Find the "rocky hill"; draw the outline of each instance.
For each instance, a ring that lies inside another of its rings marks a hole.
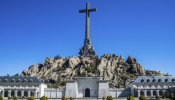
[[[44,62],[38,64],[32,65],[27,69],[23,71],[22,71],[21,75],[26,76],[35,76],[39,78],[44,80],[44,82],[48,84],[48,86],[57,88],[65,85],[66,80],[70,80],[74,77],[79,76],[100,76],[102,80],[111,80],[110,87],[116,87],[114,88],[124,87],[129,83],[133,81],[138,75],[147,75],[145,74],[152,75],[148,72],[145,73],[145,72],[143,67],[138,63],[136,59],[130,56],[125,60],[122,56],[117,56],[114,54],[106,54],[100,57],[85,57],[79,56],[75,57],[63,58],[59,57],[53,58],[46,58]],[[153,74],[160,75],[160,72],[155,72],[155,74],[153,70]]]

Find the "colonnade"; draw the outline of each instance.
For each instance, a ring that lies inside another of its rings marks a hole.
[[[38,97],[39,93],[35,90],[2,90],[0,93],[1,96],[6,97],[30,97],[31,96]]]
[[[140,97],[142,95],[146,97],[150,97],[161,96],[165,93],[166,90],[162,90],[152,89],[153,90],[149,89],[144,89],[142,90],[138,90],[137,94],[138,92],[138,97]]]

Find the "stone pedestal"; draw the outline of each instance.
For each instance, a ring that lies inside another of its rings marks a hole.
[[[72,98],[76,98],[78,94],[78,90],[77,83],[76,81],[68,81],[66,84],[66,91],[65,96],[69,98],[72,97]]]
[[[105,81],[99,81],[98,92],[98,98],[101,98],[109,96],[109,83]]]

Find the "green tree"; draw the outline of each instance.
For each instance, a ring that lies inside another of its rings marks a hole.
[[[3,98],[4,97],[0,96],[0,100],[3,100]]]
[[[68,100],[68,99],[65,95],[64,97],[63,95],[62,100]]]
[[[49,99],[45,96],[43,96],[39,99],[42,100],[47,100]]]
[[[108,96],[107,99],[108,100],[113,100],[113,97],[112,96]]]
[[[12,98],[13,97],[8,97],[8,100],[11,100]]]
[[[17,77],[19,76],[19,75],[18,73],[13,76]]]
[[[36,99],[32,96],[27,99],[28,100],[34,100]]]
[[[156,100],[160,100],[160,99],[156,94]]]
[[[127,100],[135,100],[134,96],[129,96],[128,95]]]
[[[73,100],[72,96],[71,98],[70,96],[70,100]]]
[[[139,100],[147,100],[145,96],[141,96],[140,95]]]
[[[173,97],[172,100],[175,100],[175,97]]]
[[[19,99],[15,96],[14,99],[15,100]]]
[[[106,100],[106,97],[103,97],[102,100]]]

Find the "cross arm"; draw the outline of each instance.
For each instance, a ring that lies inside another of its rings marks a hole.
[[[96,8],[90,8],[92,9],[88,9],[88,12],[95,12],[96,10]],[[79,10],[79,13],[85,13],[87,10],[85,9],[81,10]]]

